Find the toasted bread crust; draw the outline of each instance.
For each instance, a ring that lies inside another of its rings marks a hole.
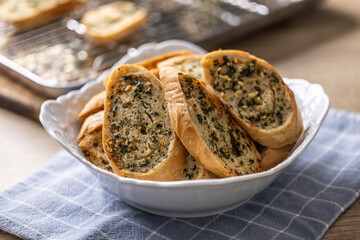
[[[220,177],[229,177],[238,176],[239,174],[226,167],[222,161],[215,155],[201,136],[190,116],[187,102],[178,79],[179,70],[173,67],[166,66],[160,69],[160,76],[161,82],[165,91],[165,98],[168,103],[169,114],[176,132],[184,145],[192,156],[197,160],[209,171]],[[251,148],[255,154],[258,161],[261,157],[253,144]],[[221,105],[218,101],[217,97],[208,92],[214,103]],[[207,92],[210,88],[204,84],[204,88]],[[261,171],[261,167],[257,166],[258,171]],[[259,165],[256,160],[256,165]]]
[[[124,76],[135,76],[140,81],[139,79],[145,83],[150,82],[149,86],[151,85],[161,87],[158,79],[146,69],[142,67],[134,65],[123,65],[113,72],[107,84],[106,92],[107,96],[105,103],[105,107],[103,140],[104,149],[108,156],[111,165],[115,173],[121,176],[146,180],[163,181],[173,181],[180,180],[185,166],[186,150],[176,135],[169,133],[169,140],[166,156],[159,158],[162,159],[160,163],[156,163],[155,167],[146,172],[141,172],[131,171],[129,168],[123,167],[122,163],[118,160],[115,150],[112,149],[113,145],[111,139],[113,134],[120,134],[111,131],[112,116],[118,116],[112,112],[113,108],[117,102],[112,100],[114,98],[121,95],[117,94],[119,88],[115,89],[115,86],[119,86],[121,84],[125,84]],[[125,91],[120,94],[125,98],[130,98],[131,96]],[[119,111],[122,111],[120,104],[119,106]],[[168,127],[172,128],[171,123]],[[135,96],[133,101],[136,101]],[[143,94],[141,91],[139,94]],[[165,111],[164,114],[168,114]]]
[[[281,87],[285,91],[285,96],[291,106],[291,112],[286,120],[279,126],[269,129],[263,129],[256,126],[250,121],[248,121],[240,116],[235,110],[239,109],[238,106],[231,105],[231,103],[226,99],[227,95],[214,89],[213,90],[218,96],[221,101],[226,105],[228,110],[241,125],[245,131],[249,134],[254,141],[258,142],[262,145],[272,148],[280,148],[290,144],[295,143],[300,136],[303,130],[302,118],[299,110],[297,106],[293,92],[287,87],[278,73],[270,64],[263,60],[251,55],[246,52],[235,50],[228,50],[224,51],[220,50],[209,53],[203,58],[202,63],[205,79],[209,84],[213,86],[216,80],[215,74],[211,70],[214,66],[214,61],[222,61],[224,56],[230,59],[239,59],[240,61],[256,63],[256,67],[262,71],[264,70],[271,72],[278,81]]]
[[[112,41],[118,41],[124,38],[136,30],[142,27],[146,22],[146,14],[145,10],[137,7],[134,3],[122,1],[118,1],[101,6],[95,9],[90,10],[85,13],[81,21],[87,28],[86,36],[96,43],[102,45],[106,44]],[[124,9],[124,18],[114,19],[110,19],[115,22],[107,24],[108,28],[98,27],[97,25],[99,21],[102,21],[101,17],[105,17],[113,15],[112,9]],[[135,11],[129,15],[125,15],[126,11]]]
[[[82,121],[83,121],[89,116],[94,113],[98,112],[104,109],[104,103],[106,95],[106,93],[105,91],[101,91],[101,92],[95,95],[88,101],[80,112],[78,116],[78,119]]]

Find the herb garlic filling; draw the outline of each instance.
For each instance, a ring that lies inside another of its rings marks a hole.
[[[212,59],[210,71],[210,75],[214,77],[213,88],[218,92],[225,103],[227,108],[232,108],[232,110],[238,114],[240,118],[253,124],[257,127],[263,129],[271,129],[281,125],[286,122],[292,111],[292,107],[290,103],[280,80],[271,70],[257,64],[256,59],[249,62],[244,62],[235,57],[223,56],[218,59]]]
[[[240,175],[258,172],[260,171],[259,164],[261,160],[253,142],[248,137],[246,133],[241,128],[232,118],[228,112],[223,108],[221,104],[217,103],[208,94],[203,83],[198,80],[193,78],[189,75],[179,73],[179,81],[189,107],[188,108],[191,119],[196,125],[201,137],[202,137],[211,151],[221,160],[227,169],[234,174]]]
[[[106,102],[110,111],[106,112],[105,118],[106,124],[110,125],[107,135],[108,153],[118,163],[119,169],[126,169],[131,172],[145,173],[154,169],[166,158],[170,143],[174,140],[175,136],[170,120],[165,100],[163,91],[159,84],[140,74],[129,73],[121,76],[122,79],[113,82],[113,85],[107,87],[107,98]]]

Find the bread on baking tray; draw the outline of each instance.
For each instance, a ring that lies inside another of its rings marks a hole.
[[[280,148],[293,143],[299,138],[303,130],[302,119],[296,104],[293,92],[287,87],[280,76],[270,64],[263,60],[251,55],[246,52],[235,50],[219,50],[207,54],[202,61],[202,65],[204,69],[204,78],[213,88],[221,100],[233,116],[241,125],[254,141],[271,148]]]
[[[158,79],[146,69],[142,67],[134,65],[122,65],[112,73],[108,81],[106,89],[106,96],[104,112],[103,144],[113,170],[117,174],[121,176],[147,180],[164,181],[169,181],[180,180],[185,167],[186,151],[177,136],[171,122],[168,109],[163,90]]]
[[[18,28],[18,29],[25,30],[42,25],[51,21],[58,16],[69,12],[73,10],[80,5],[85,3],[88,0],[21,0],[5,0],[0,3],[0,15],[4,20]]]
[[[197,160],[209,171],[220,177],[229,177],[259,172],[261,171],[260,163],[261,159],[259,154],[254,144],[248,136],[227,112],[216,96],[209,91],[210,87],[188,74],[182,72],[173,67],[167,66],[160,69],[160,76],[161,82],[165,91],[165,98],[168,104],[168,108],[172,123],[177,134],[188,151]]]
[[[106,154],[104,151],[102,141],[102,132],[104,111],[98,111],[100,112],[94,113],[86,118],[81,128],[80,132],[78,136],[79,146],[85,158],[90,162],[96,166],[108,171],[113,172],[109,162]]]
[[[86,36],[90,39],[97,43],[102,45],[114,41],[118,41],[126,37],[144,25],[146,21],[146,14],[145,10],[139,7],[135,4],[131,2],[123,1],[114,1],[116,2],[109,3],[90,10],[85,13],[80,22],[86,26]]]

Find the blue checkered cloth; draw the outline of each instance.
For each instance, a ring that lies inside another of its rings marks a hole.
[[[163,217],[146,213],[131,207],[106,190],[102,186],[84,166],[63,151],[58,154],[27,180],[16,185],[0,194],[0,228],[17,236],[28,239],[197,239],[320,239],[335,219],[358,198],[360,190],[360,115],[337,110],[331,110],[316,138],[304,153],[294,162],[268,187],[239,208],[215,216],[191,219],[183,219]]]

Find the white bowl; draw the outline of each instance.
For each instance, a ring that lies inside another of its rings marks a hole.
[[[329,99],[320,85],[310,83],[305,80],[297,79],[284,79],[295,95],[298,106],[302,114],[305,131],[294,147],[289,157],[279,165],[265,172],[229,178],[219,179],[166,182],[147,181],[121,177],[96,167],[86,160],[83,156],[76,140],[81,124],[77,117],[80,110],[90,97],[104,89],[101,81],[109,72],[105,72],[95,81],[87,84],[79,90],[71,92],[54,100],[48,100],[41,106],[40,120],[47,132],[57,141],[72,155],[92,172],[108,190],[112,192],[128,204],[144,211],[159,215],[174,217],[198,217],[212,215],[230,210],[242,204],[269,185],[279,174],[301,154],[314,138],[320,127],[329,109]],[[146,44],[136,49],[131,49],[114,67],[127,63],[133,63],[154,56],[176,50],[187,49],[199,53],[206,53],[203,49],[193,44],[177,40],[170,40],[157,44]]]

